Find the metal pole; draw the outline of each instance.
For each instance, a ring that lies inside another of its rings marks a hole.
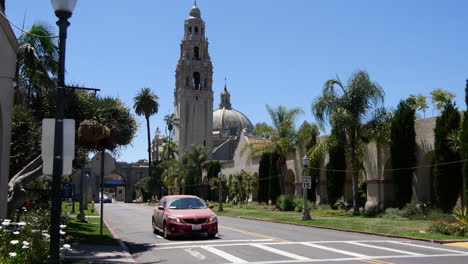
[[[54,12],[59,19],[57,23],[59,30],[59,52],[58,75],[58,79],[56,95],[55,131],[54,138],[54,150],[53,169],[51,197],[52,201],[50,221],[50,258],[49,260],[51,264],[60,263],[60,227],[61,205],[62,201],[61,196],[61,179],[63,172],[63,136],[64,100],[65,72],[65,53],[66,47],[67,29],[70,24],[68,21],[72,14],[71,12],[63,11]]]
[[[305,188],[304,183],[302,187],[303,189],[303,211],[302,220],[311,220],[311,218],[308,207],[307,188]],[[307,166],[304,166],[303,173],[303,180],[304,178]]]
[[[71,183],[72,185],[72,208],[71,213],[75,213],[75,204],[74,202],[75,198],[74,200],[75,194],[75,190],[73,182]]]
[[[218,177],[218,183],[219,195],[218,199],[219,203],[218,212],[219,212],[223,211],[222,200],[222,177]]]
[[[103,201],[104,197],[103,193],[104,189],[104,167],[105,163],[104,160],[105,154],[105,150],[103,149],[101,153],[101,177],[100,190],[101,194],[100,199],[101,206],[100,221],[100,236],[104,235],[103,234],[103,216],[104,212]]]

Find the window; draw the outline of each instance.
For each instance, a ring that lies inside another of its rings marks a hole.
[[[185,86],[188,87],[188,79],[190,78],[186,77],[186,81]]]
[[[195,60],[199,60],[199,48],[200,47],[196,46],[194,48],[194,58]]]
[[[196,36],[197,34],[198,36],[198,27],[195,27],[194,31]]]
[[[192,31],[192,27],[189,27],[189,32],[191,35]]]
[[[198,72],[194,72],[193,75],[193,85],[192,89],[196,90],[200,90],[201,87],[199,86],[201,85],[200,82],[200,73]]]

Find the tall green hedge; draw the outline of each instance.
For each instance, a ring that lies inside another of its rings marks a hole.
[[[346,179],[346,172],[334,171],[332,170],[346,170],[346,159],[344,145],[345,138],[344,133],[340,133],[337,129],[332,129],[331,135],[335,137],[336,143],[329,151],[329,161],[326,167],[327,171],[326,176],[327,202],[333,207],[337,200],[341,198],[343,195],[345,179]]]
[[[281,155],[276,152],[271,152],[273,153],[270,153],[269,176],[269,193],[268,191],[269,200],[271,200],[273,204],[277,204],[276,203],[277,198],[281,195],[280,182],[280,171],[279,164],[280,156]]]
[[[414,127],[415,113],[415,109],[406,101],[400,101],[393,118],[391,122],[391,139],[390,148],[392,160],[392,168],[407,168],[414,167],[416,163],[416,135]],[[412,191],[412,180],[414,169],[407,169],[405,170],[396,170],[392,171],[392,175],[394,183],[395,205],[400,208],[411,201]]]
[[[451,149],[448,145],[447,136],[453,131],[460,127],[460,116],[454,103],[447,103],[444,107],[442,114],[436,119],[436,126],[434,130],[435,136],[434,148],[435,150],[435,167],[433,171],[434,179],[434,189],[437,206],[446,212],[450,212],[455,205],[460,193],[462,183],[461,166],[459,163],[455,163],[446,165],[436,165],[438,164],[446,163],[459,160],[459,154]]]
[[[464,159],[468,159],[468,114],[467,110],[465,110],[464,115],[462,126],[461,138],[462,148],[462,158]],[[468,202],[468,162],[464,162],[463,165],[463,172],[462,174],[464,178],[464,190],[462,190],[464,197],[465,202],[466,204]],[[465,103],[468,109],[468,79],[466,80],[465,95]]]
[[[464,113],[464,118],[462,124],[462,132],[461,136],[462,150],[462,158],[464,159],[468,159],[468,113],[466,110]],[[462,195],[464,195],[465,199],[465,203],[467,203],[468,201],[468,162],[464,162],[463,165],[463,172],[462,174],[464,178],[464,189]]]
[[[263,153],[260,160],[259,165],[258,180],[259,178],[258,189],[257,198],[258,202],[268,202],[269,182],[269,173],[270,157],[270,153],[266,152],[264,153]]]

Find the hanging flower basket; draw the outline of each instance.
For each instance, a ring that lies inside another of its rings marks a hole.
[[[78,130],[78,139],[80,143],[87,144],[96,144],[97,142],[110,136],[110,129],[106,126],[100,123],[96,120],[84,120],[84,121],[80,123]]]

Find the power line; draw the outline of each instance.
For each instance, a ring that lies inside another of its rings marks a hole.
[[[37,37],[44,38],[59,38],[59,36],[43,36],[31,33],[22,29],[22,28],[18,26],[8,19],[8,18],[0,9],[0,14],[14,27],[23,33],[26,34]]]
[[[460,160],[449,162],[435,164],[420,166],[409,167],[403,168],[388,169],[380,170],[366,170],[366,172],[389,172],[393,171],[410,170],[422,168],[428,168],[438,166],[443,166],[448,165],[465,162],[468,161],[468,159],[462,159],[464,160]],[[309,167],[309,169],[324,171],[341,172],[359,172],[360,170],[359,171],[353,170],[341,170],[327,169],[321,168]]]

